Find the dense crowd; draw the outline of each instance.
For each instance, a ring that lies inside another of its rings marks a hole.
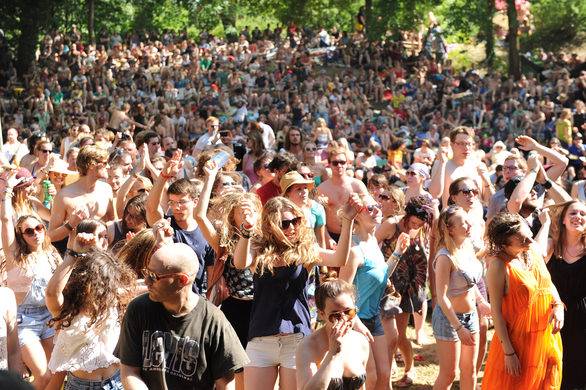
[[[398,34],[385,41],[368,42],[359,13],[356,32],[284,26],[248,29],[226,39],[203,31],[193,40],[185,31],[99,33],[96,45],[84,43],[75,26],[67,33],[55,30],[46,34],[27,73],[18,78],[10,57],[0,56],[0,91],[4,140],[0,178],[0,222],[3,256],[0,295],[0,367],[20,373],[39,389],[117,389],[274,389],[277,381],[280,389],[385,389],[407,387],[418,381],[412,343],[428,344],[423,329],[429,307],[440,369],[433,389],[449,389],[459,373],[460,389],[476,389],[479,369],[486,362],[482,384],[485,389],[586,389],[581,353],[586,347],[586,147],[586,72],[578,56],[539,52],[529,58],[540,71],[509,79],[498,72],[453,67],[441,27],[434,20],[418,34]],[[496,329],[486,361],[487,331],[491,323]],[[415,341],[406,336],[411,317],[415,328]]]

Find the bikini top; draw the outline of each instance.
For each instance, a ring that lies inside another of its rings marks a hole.
[[[437,253],[433,265],[435,270],[435,262],[439,256],[444,255],[448,257],[454,264],[455,268],[450,275],[450,280],[447,292],[447,297],[452,298],[471,290],[478,282],[482,278],[483,269],[482,264],[475,258],[460,263],[460,267],[458,268],[452,257],[446,249],[442,248]]]
[[[327,390],[354,390],[358,389],[363,386],[366,380],[366,373],[355,376],[349,377],[345,377],[331,378],[329,385]]]

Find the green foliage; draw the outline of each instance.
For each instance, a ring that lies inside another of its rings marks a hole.
[[[530,36],[521,36],[521,43],[523,50],[527,50],[539,47],[549,50],[557,50],[561,44],[567,43],[573,39],[579,34],[586,31],[586,1],[566,0],[537,0],[532,3],[531,11],[534,16],[535,32]]]
[[[438,0],[372,0],[372,10],[368,16],[368,21],[367,23],[368,29],[367,33],[370,40],[380,39],[385,36],[388,30],[394,30],[417,31],[421,23],[425,21],[425,15],[441,2]]]

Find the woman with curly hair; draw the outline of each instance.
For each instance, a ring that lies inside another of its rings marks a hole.
[[[496,333],[491,343],[483,378],[483,388],[494,389],[560,389],[562,374],[562,342],[559,331],[563,326],[564,318],[564,306],[547,270],[542,249],[546,247],[550,221],[547,210],[541,210],[538,215],[542,227],[533,241],[531,229],[519,214],[505,213],[498,214],[490,221],[487,234],[490,244],[492,256],[487,259],[489,265],[487,277],[489,294],[491,299],[492,316]]]
[[[135,273],[136,279],[142,279],[147,275],[144,275],[144,271],[147,267],[151,257],[157,247],[157,242],[154,234],[152,228],[142,230],[138,233],[121,248],[117,255],[118,260],[128,265]]]
[[[16,171],[6,171],[0,180],[0,191],[2,195],[0,209],[2,246],[5,254],[7,277],[7,286],[13,290],[18,305],[17,314],[19,343],[21,348],[23,360],[34,376],[33,386],[38,389],[43,389],[50,380],[50,373],[47,369],[47,362],[51,355],[55,330],[45,324],[51,319],[51,315],[45,303],[45,288],[55,269],[61,261],[59,254],[51,244],[44,223],[37,215],[21,215],[14,223],[14,213],[11,200],[14,193],[14,189],[23,179],[16,179]]]
[[[66,253],[64,261],[57,269],[47,286],[46,295],[47,306],[53,315],[52,322],[59,331],[55,339],[54,351],[49,362],[49,367],[54,373],[67,372],[67,382],[65,389],[97,388],[122,389],[119,359],[113,355],[119,336],[127,295],[127,288],[132,285],[133,275],[129,267],[118,261],[108,252],[102,249],[108,245],[104,226],[96,221],[83,221],[77,228],[77,234]]]
[[[241,227],[244,221],[244,216],[242,206],[245,201],[257,211],[261,211],[262,206],[259,198],[256,194],[240,192],[231,192],[215,198],[213,202],[213,214],[219,218],[212,222],[208,215],[208,211],[212,190],[221,174],[214,161],[209,160],[203,168],[207,175],[195,212],[195,219],[204,237],[214,250],[216,254],[216,262],[209,278],[208,296],[214,303],[221,304],[221,309],[224,313],[236,332],[243,347],[246,348],[248,337],[250,314],[252,306],[253,292],[253,276],[250,269],[237,269],[234,264],[233,255],[236,244],[241,234]],[[244,388],[243,377],[241,373],[236,373],[236,386],[239,390]],[[228,291],[222,296],[222,286]],[[258,228],[255,234],[260,234]]]
[[[246,366],[244,376],[246,388],[265,390],[274,388],[277,377],[280,377],[280,388],[285,390],[296,389],[295,362],[295,348],[303,337],[311,333],[310,315],[307,292],[309,273],[314,266],[321,265],[339,267],[345,265],[348,257],[353,220],[361,208],[359,196],[353,193],[349,198],[344,208],[340,213],[343,222],[341,235],[336,252],[324,249],[318,246],[306,221],[303,211],[288,199],[281,197],[272,198],[265,205],[259,220],[259,209],[249,200],[242,201],[243,220],[240,230],[241,236],[234,249],[234,265],[241,269],[250,268],[254,276],[254,297],[251,314],[248,342],[246,350],[251,362]],[[262,230],[262,236],[251,242],[254,232]]]
[[[401,233],[407,233],[410,238],[409,244],[390,279],[393,287],[400,297],[399,305],[391,310],[382,312],[383,324],[387,338],[390,362],[393,358],[397,347],[401,350],[405,364],[405,374],[397,383],[397,387],[406,387],[413,383],[414,375],[412,371],[414,361],[413,351],[410,340],[407,338],[406,331],[410,315],[421,311],[427,299],[427,270],[429,233],[433,224],[434,206],[430,199],[425,196],[415,196],[408,201],[405,207],[405,214],[394,219],[388,219],[383,222],[376,231],[375,235],[385,258],[389,259]]]

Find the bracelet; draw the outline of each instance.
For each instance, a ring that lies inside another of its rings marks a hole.
[[[88,253],[78,252],[77,252],[71,249],[67,249],[65,253],[75,258],[82,258],[86,256],[87,254]]]
[[[395,258],[401,259],[402,255],[403,254],[399,254],[395,252],[394,253],[393,251],[391,256],[393,257],[397,257]]]
[[[69,224],[69,220],[68,222],[66,222],[63,226],[69,230],[69,231],[73,231],[75,229]]]
[[[558,306],[561,306],[565,309],[563,310],[567,310],[567,309],[564,303],[560,301],[561,302],[552,302],[551,304],[551,308],[553,309]]]
[[[463,326],[461,323],[460,326],[455,329],[456,333],[457,332],[464,327]]]
[[[160,175],[163,179],[168,180],[172,178],[174,176],[170,176],[164,175],[162,172]]]
[[[347,220],[351,222],[355,219],[349,218],[345,215],[342,213],[340,214],[342,214],[342,218]]]
[[[241,225],[241,236],[246,239],[250,239],[252,236],[252,229],[255,227],[253,226],[250,228],[246,228],[243,222]]]
[[[513,352],[509,354],[504,353],[506,354],[503,355],[508,356],[512,356],[516,354],[517,353]]]

